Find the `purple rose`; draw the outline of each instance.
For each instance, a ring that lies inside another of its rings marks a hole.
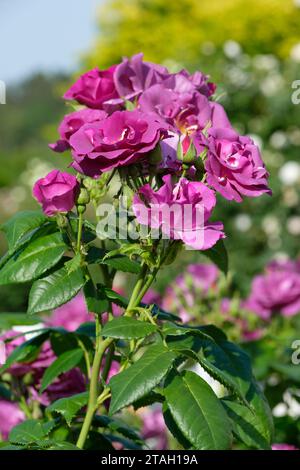
[[[157,119],[166,124],[171,131],[184,134],[192,134],[203,130],[208,126],[221,127],[231,127],[231,126],[223,107],[219,104],[210,102],[206,96],[198,92],[190,81],[182,75],[177,74],[169,77],[159,84],[154,85],[145,91],[140,97],[138,103],[139,107],[143,112],[155,115]]]
[[[52,315],[46,319],[46,324],[50,326],[58,327],[62,327],[69,331],[74,331],[83,323],[93,321],[93,316],[88,312],[84,298],[83,294],[80,293],[70,301],[53,311]]]
[[[195,89],[205,96],[209,97],[215,93],[216,89],[216,85],[213,83],[208,81],[209,78],[210,77],[197,70],[194,74],[190,74],[184,69],[179,72],[179,74],[181,74],[185,77],[194,85]]]
[[[57,142],[53,144],[49,144],[49,147],[53,150],[57,152],[63,152],[70,148],[69,140],[71,136],[85,124],[88,123],[92,123],[103,120],[107,115],[105,111],[94,109],[85,108],[81,110],[65,115],[58,129],[59,134],[60,138]]]
[[[67,173],[61,172],[58,170],[53,170],[45,177],[38,180],[33,187],[33,195],[42,206],[43,210],[46,215],[51,216],[59,212],[69,212],[74,206],[79,193],[80,186],[75,176]]]
[[[164,184],[158,191],[154,191],[149,184],[144,185],[134,197],[133,202],[133,210],[137,219],[140,224],[148,226],[154,229],[160,229],[166,238],[181,240],[189,247],[193,249],[204,250],[211,248],[220,239],[225,237],[223,231],[223,224],[219,222],[208,222],[216,202],[215,193],[201,182],[190,182],[185,178],[181,178],[177,184],[172,184],[171,175],[165,175],[163,178]]]
[[[155,442],[155,447],[153,447],[156,450],[166,450],[168,447],[168,435],[161,408],[155,408],[153,409],[148,407],[141,411],[141,416],[143,423],[141,434],[144,440],[151,440]],[[152,447],[150,443],[148,444]]]
[[[288,444],[284,443],[275,443],[277,444],[272,444],[272,450],[289,450],[287,451],[299,450],[299,448],[298,448],[293,445]]]
[[[70,88],[64,95],[65,100],[75,100],[78,102],[91,108],[109,110],[115,99],[119,98],[113,79],[116,67],[115,65],[104,71],[100,71],[97,67],[82,75]]]
[[[209,151],[205,166],[207,173],[207,182],[226,199],[241,202],[243,196],[257,197],[264,193],[271,194],[271,191],[268,186],[268,174],[263,162],[258,148],[249,137],[238,135],[233,129],[227,128],[213,128],[209,130]]]
[[[160,294],[153,289],[150,288],[147,292],[143,298],[143,303],[150,305],[151,304],[155,304],[159,306],[161,303],[162,299]]]
[[[294,272],[291,268],[292,262],[287,262],[287,267],[282,263],[273,263],[268,266],[265,274],[259,275],[254,278],[250,295],[246,302],[246,307],[264,319],[267,320],[271,318],[272,314],[278,313],[284,316],[291,316],[300,313],[300,273],[298,270],[299,262],[294,262]]]
[[[19,408],[17,403],[12,402],[2,399],[0,401],[0,435],[3,440],[7,440],[10,432],[13,427],[19,424],[26,419],[24,412]]]
[[[72,166],[78,171],[88,176],[95,177],[100,176],[103,172],[112,170],[114,168],[130,165],[146,158],[146,154],[155,148],[161,139],[167,135],[163,125],[159,123],[151,116],[149,116],[137,110],[131,111],[116,111],[106,119],[97,123],[84,125],[74,134],[70,137],[70,142],[74,159]]]
[[[141,94],[145,90],[154,84],[161,82],[164,77],[169,75],[167,69],[159,65],[149,62],[144,62],[142,52],[129,58],[124,58],[122,62],[118,65],[116,67],[114,75],[114,83],[120,97],[129,100]]]

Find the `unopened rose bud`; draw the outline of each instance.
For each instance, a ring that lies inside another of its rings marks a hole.
[[[85,205],[89,203],[90,199],[90,197],[89,193],[85,188],[81,188],[78,199],[77,200],[77,204],[81,205]]]
[[[83,214],[86,210],[86,206],[84,205],[79,205],[78,204],[77,209],[78,214]]]

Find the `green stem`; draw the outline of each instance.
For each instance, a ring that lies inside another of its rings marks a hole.
[[[92,371],[89,390],[89,398],[87,410],[83,424],[77,443],[77,447],[83,449],[95,412],[97,408],[97,400],[98,396],[103,390],[103,386],[99,382],[99,377],[101,364],[104,354],[106,350],[111,344],[114,340],[111,338],[107,338],[106,340],[102,341],[100,336],[98,334],[96,341],[96,349],[92,367]],[[99,331],[100,327],[99,323],[99,319],[97,316],[96,321],[96,325],[98,322],[98,329],[96,326],[96,330]]]
[[[77,242],[76,247],[77,253],[79,253],[81,248],[82,229],[83,223],[83,213],[80,212],[78,215],[78,225],[77,238]]]
[[[111,344],[108,349],[105,362],[103,369],[102,376],[103,381],[106,382],[111,366],[113,360],[114,354],[114,344]]]
[[[125,312],[124,315],[129,317],[132,313],[132,309],[137,306],[139,302],[137,304],[137,299],[139,296],[141,290],[145,282],[145,278],[148,269],[146,265],[144,265],[139,276],[134,288],[129,302]]]

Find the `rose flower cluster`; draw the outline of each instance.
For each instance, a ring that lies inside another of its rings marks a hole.
[[[164,209],[176,204],[181,211],[181,229],[177,216],[168,222],[169,238],[179,240],[195,249],[208,249],[225,236],[222,223],[209,221],[216,203],[216,192],[229,200],[242,201],[245,196],[255,197],[271,192],[268,186],[268,176],[258,148],[249,137],[241,136],[233,129],[222,105],[214,101],[216,86],[208,81],[208,77],[200,72],[189,74],[185,69],[173,74],[164,67],[143,60],[143,54],[137,54],[103,71],[96,68],[82,75],[64,95],[64,99],[73,102],[75,111],[65,116],[60,125],[58,141],[50,146],[56,152],[70,150],[72,158],[70,166],[80,174],[97,179],[105,172],[118,172],[123,181],[134,180],[133,210],[139,223],[165,231]],[[79,183],[75,176],[55,170],[35,184],[33,194],[42,205],[46,215],[53,215],[58,212],[68,212],[76,202],[79,192]],[[185,230],[184,209],[188,204],[191,208],[190,215],[186,216],[189,228]],[[197,218],[201,211],[201,224]],[[191,237],[200,233],[201,237]]]

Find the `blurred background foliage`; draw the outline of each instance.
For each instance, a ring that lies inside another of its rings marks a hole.
[[[258,0],[182,0],[178,2],[167,2],[163,0],[106,0],[97,13],[98,33],[91,51],[87,51],[78,67],[78,72],[97,66],[103,68],[119,61],[122,56],[144,51],[146,59],[163,63],[173,71],[186,67],[191,71],[198,69],[210,74],[212,80],[218,84],[217,94],[239,132],[250,134],[261,147],[264,159],[271,175],[272,198],[265,196],[238,204],[220,199],[214,220],[221,219],[225,224],[233,283],[245,295],[249,288],[249,281],[254,274],[262,270],[266,262],[274,257],[287,256],[294,258],[299,255],[300,219],[299,203],[300,169],[299,153],[300,141],[300,106],[292,103],[292,82],[300,77],[300,0]],[[2,164],[0,174],[1,222],[18,210],[36,206],[31,197],[31,188],[34,181],[55,166],[66,168],[69,162],[68,155],[56,155],[48,149],[47,143],[57,139],[56,129],[61,118],[69,110],[60,97],[74,77],[36,75],[8,90],[8,103],[0,114],[0,160]],[[2,296],[6,309],[16,309],[16,296],[6,288]],[[161,278],[160,288],[167,284],[176,271],[177,267]],[[187,252],[183,261],[187,263],[202,255]],[[1,250],[4,251],[4,242],[1,238]],[[177,268],[182,266],[182,258]]]

